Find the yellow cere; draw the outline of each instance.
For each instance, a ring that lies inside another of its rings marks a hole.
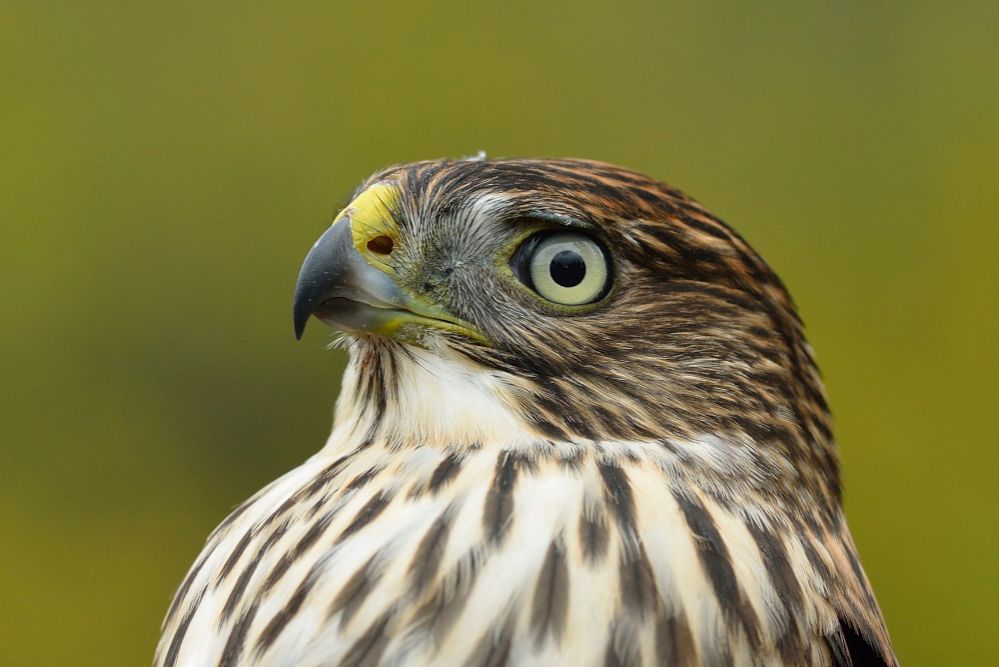
[[[398,210],[400,191],[396,185],[385,183],[380,183],[370,186],[359,195],[334,219],[334,225],[345,219],[349,220],[354,247],[365,259],[387,273],[387,265],[370,248],[369,244],[380,237],[385,237],[393,243],[398,242],[398,228],[395,222],[393,213]]]
[[[393,245],[399,242],[399,231],[394,214],[398,212],[401,193],[397,185],[389,183],[377,183],[364,190],[335,218],[333,226],[344,220],[351,226],[352,245],[368,264],[380,271],[393,277],[396,271],[387,259]],[[481,342],[486,342],[485,336],[473,326],[451,315],[439,304],[433,303],[424,296],[403,289],[404,302],[399,310],[384,309],[379,312],[380,323],[371,326],[371,331],[420,345],[420,330],[414,330],[413,335],[408,335],[405,326],[415,324],[458,333]]]

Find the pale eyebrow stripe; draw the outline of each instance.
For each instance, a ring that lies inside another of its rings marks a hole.
[[[532,211],[526,216],[568,227],[592,230],[599,228],[595,224],[566,214],[547,211]]]

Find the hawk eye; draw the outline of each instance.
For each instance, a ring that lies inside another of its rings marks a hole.
[[[588,236],[573,232],[543,232],[529,238],[515,251],[510,263],[517,277],[546,300],[562,305],[582,305],[595,302],[606,294],[610,286],[610,271],[606,252],[596,241]]]

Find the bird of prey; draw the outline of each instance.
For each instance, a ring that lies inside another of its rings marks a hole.
[[[331,435],[322,450],[236,508],[210,536],[167,612],[155,661],[161,667],[612,665],[897,665],[890,639],[843,514],[838,460],[823,386],[793,303],[778,277],[742,237],[688,196],[651,178],[604,163],[568,159],[478,160],[424,161],[385,169],[369,178],[308,253],[298,279],[293,312],[298,336],[311,316],[344,333],[339,342],[349,353]]]

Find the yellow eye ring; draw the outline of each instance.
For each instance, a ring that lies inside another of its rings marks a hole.
[[[586,235],[574,232],[560,231],[537,234],[527,239],[517,250],[511,259],[511,266],[519,279],[544,299],[559,305],[576,306],[593,303],[607,294],[611,281],[611,272],[607,253],[597,241]]]

